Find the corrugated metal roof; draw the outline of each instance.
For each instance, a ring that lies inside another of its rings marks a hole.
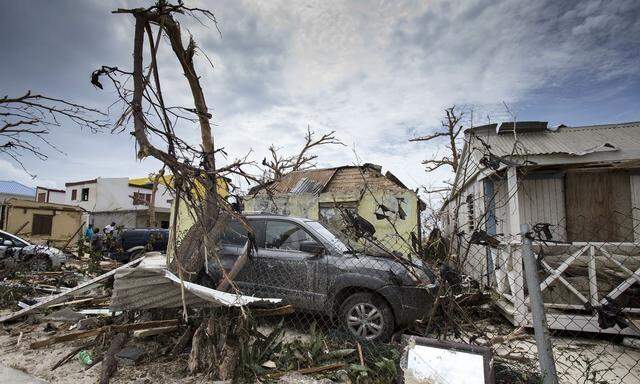
[[[331,179],[338,168],[328,168],[324,169],[312,169],[292,172],[286,175],[281,179],[272,184],[270,188],[273,191],[279,193],[320,193]]]
[[[116,272],[110,306],[112,310],[146,309],[155,308],[176,308],[182,306],[182,294],[180,286],[180,279],[166,269],[163,255],[146,257],[138,267],[122,269]],[[242,306],[254,303],[263,302],[278,303],[282,299],[264,299],[219,291],[200,285],[184,281],[185,293],[185,302],[187,306]]]
[[[517,150],[518,154],[537,155],[564,154],[575,156],[581,156],[598,152],[611,152],[626,158],[623,154],[630,155],[637,154],[640,150],[640,122],[577,127],[562,127],[554,131],[548,130],[543,132],[521,133],[515,135],[511,133],[497,134],[489,128],[476,128],[472,130],[476,135],[490,145],[492,154],[503,156],[512,154],[516,136],[519,143]],[[478,148],[482,147],[478,141],[473,145]]]
[[[15,181],[0,181],[0,193],[7,194],[19,195],[24,196],[35,197],[36,192],[34,188],[29,187]]]

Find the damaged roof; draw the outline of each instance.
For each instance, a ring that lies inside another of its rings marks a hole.
[[[492,154],[499,156],[506,156],[511,155],[517,138],[516,154],[529,156],[550,155],[567,155],[573,157],[580,157],[597,153],[609,153],[606,159],[635,159],[640,158],[640,122],[574,127],[563,126],[554,130],[547,129],[530,132],[517,132],[516,136],[512,132],[496,133],[495,124],[473,128],[466,132],[472,132],[478,137],[490,145]],[[474,145],[478,148],[483,146],[478,140]]]
[[[395,176],[389,172],[382,174],[382,167],[374,164],[367,163],[361,166],[344,166],[329,168],[310,169],[291,172],[275,182],[271,182],[268,186],[272,193],[285,194],[300,194],[305,193],[318,194],[332,190],[350,190],[356,188],[361,188],[364,183],[363,174],[365,175],[367,183],[372,187],[385,186],[389,188],[409,189]],[[257,192],[261,189],[259,186],[251,189],[248,193],[252,194]]]

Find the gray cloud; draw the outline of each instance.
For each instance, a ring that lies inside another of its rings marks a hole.
[[[215,64],[212,69],[201,54],[199,64],[208,103],[214,113],[216,142],[232,154],[241,155],[253,148],[259,161],[270,143],[292,152],[300,143],[307,124],[317,131],[335,130],[350,148],[329,147],[319,152],[321,166],[356,162],[356,153],[363,161],[380,163],[411,185],[436,184],[450,176],[445,170],[428,176],[421,170],[420,161],[442,151],[440,143],[407,143],[409,138],[439,126],[442,109],[453,104],[474,105],[477,124],[489,114],[498,119],[506,117],[500,103],[507,100],[519,116],[581,123],[594,122],[593,105],[601,107],[600,116],[622,116],[626,119],[640,119],[638,67],[640,36],[640,4],[634,1],[434,1],[428,3],[408,1],[375,3],[335,1],[286,2],[220,1],[214,7],[223,38],[213,29],[185,19],[183,24]],[[0,28],[12,37],[0,43],[3,54],[0,82],[10,93],[36,86],[53,94],[105,106],[115,97],[111,92],[92,90],[87,81],[88,72],[102,63],[130,68],[132,22],[125,16],[114,16],[109,13],[118,3],[92,2],[29,2],[3,4]],[[69,156],[54,155],[48,163],[29,162],[29,166],[49,181],[61,183],[70,178],[143,174],[157,167],[157,161],[135,162],[133,141],[127,134],[91,136],[66,125],[56,133],[55,140]],[[184,80],[175,60],[166,49],[160,55],[165,94],[172,104],[191,103]],[[182,126],[180,132],[195,141],[198,135],[194,127]],[[208,1],[198,5],[212,7]]]

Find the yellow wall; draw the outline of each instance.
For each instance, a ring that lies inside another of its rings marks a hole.
[[[76,233],[82,222],[82,212],[74,210],[59,210],[48,208],[40,209],[33,207],[7,206],[5,230],[10,233],[15,234],[33,243],[45,243],[49,240],[56,245],[64,245]],[[52,224],[52,231],[51,235],[31,235],[34,214],[53,215]],[[27,221],[28,223],[18,234],[16,233]]]
[[[415,232],[416,236],[420,236],[419,231],[419,224],[418,199],[416,194],[410,190],[392,192],[381,189],[370,192],[329,192],[318,195],[312,194],[288,194],[271,197],[260,195],[245,199],[245,211],[262,211],[297,217],[303,217],[318,220],[320,203],[357,202],[358,211],[359,215],[368,221],[374,226],[376,231],[374,236],[390,249],[406,254],[410,243],[410,232]],[[397,211],[398,198],[405,200],[400,204],[406,215],[404,221],[396,215],[390,213],[390,221],[385,219],[379,220],[375,216],[376,211],[380,212],[377,204],[382,204],[392,210]],[[401,235],[404,240],[397,238],[396,231]]]

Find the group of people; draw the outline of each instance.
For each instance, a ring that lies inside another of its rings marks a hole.
[[[112,237],[116,235],[117,226],[115,222],[111,222],[111,223],[103,228],[103,233],[101,234],[99,228],[94,226],[93,224],[89,224],[85,233],[85,238],[91,245],[92,249],[102,249],[104,245],[104,237],[107,236]]]

